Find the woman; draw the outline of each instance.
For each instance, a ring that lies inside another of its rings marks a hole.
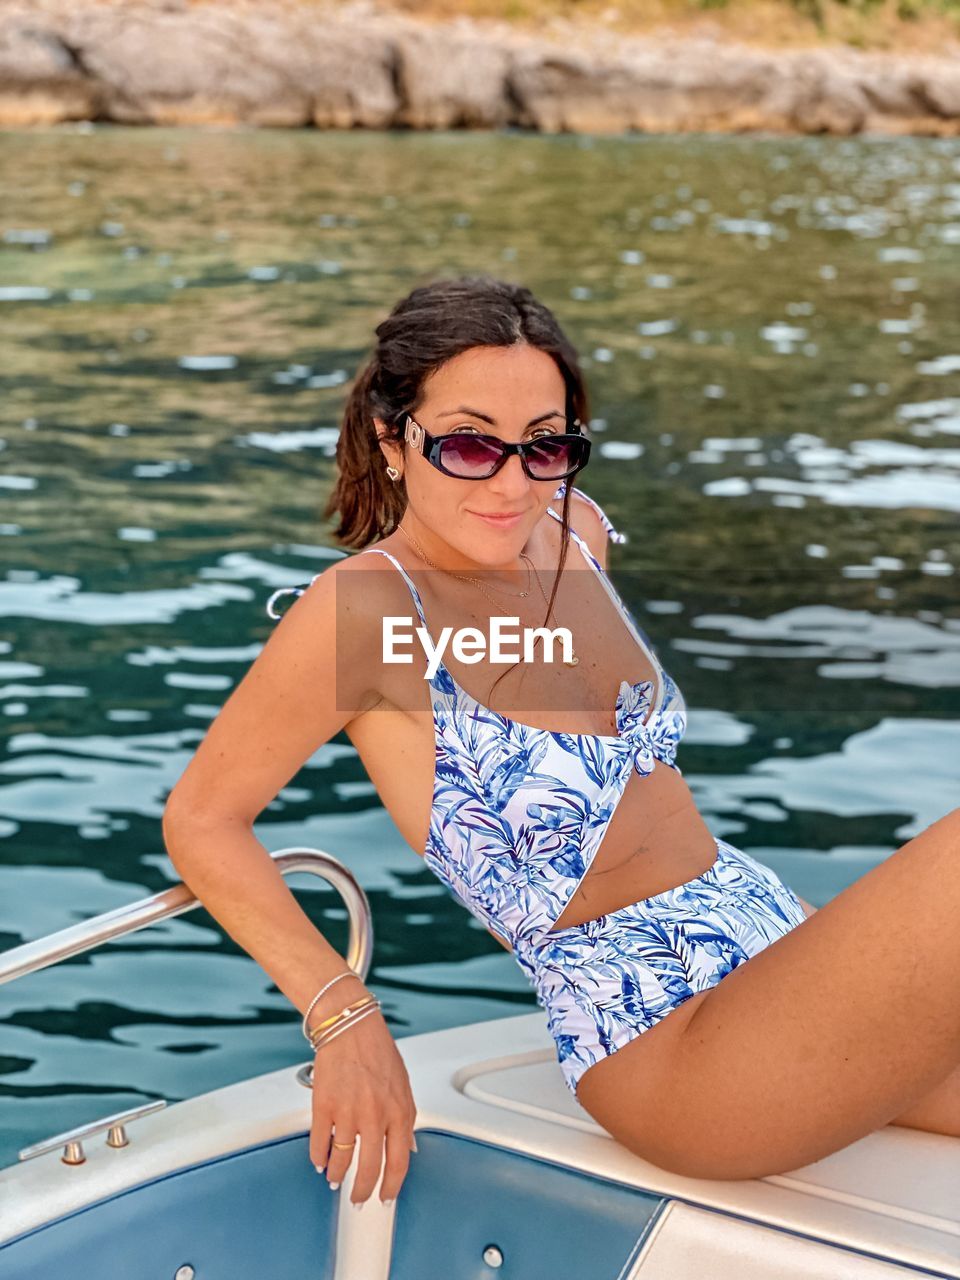
[[[571,483],[589,454],[587,396],[573,349],[550,312],[523,288],[482,277],[439,281],[412,291],[377,328],[377,350],[352,387],[337,448],[338,477],[328,505],[342,543],[367,550],[334,563],[303,590],[209,730],[164,809],[164,835],[172,862],[203,903],[301,1011],[315,1054],[311,1158],[336,1189],[360,1146],[352,1202],[362,1205],[382,1177],[380,1199],[393,1200],[407,1171],[416,1110],[403,1060],[370,992],[306,918],[251,829],[258,815],[316,749],[345,729],[402,836],[523,965],[547,1013],[565,1080],[587,1112],[628,1148],[669,1171],[714,1178],[753,1178],[805,1165],[890,1122],[960,1136],[960,810],[953,810],[815,913],[760,862],[710,834],[674,761],[686,720],[682,695],[620,603],[603,571],[610,523]],[[573,647],[506,665],[479,643],[503,617],[565,629]],[[384,660],[388,617],[423,629],[402,662]],[[471,642],[432,654],[448,626]]]

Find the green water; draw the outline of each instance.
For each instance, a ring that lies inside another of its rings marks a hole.
[[[612,573],[687,700],[690,722],[677,759],[711,830],[766,862],[818,906],[956,804],[960,754],[960,140],[671,137],[581,138],[510,134],[187,132],[85,128],[0,134],[0,727],[0,946],[9,947],[168,887],[176,877],[160,839],[162,804],[209,724],[271,630],[263,605],[274,588],[305,580],[338,554],[321,520],[342,397],[384,314],[410,288],[438,275],[486,270],[525,283],[553,308],[581,354],[592,397],[594,456],[580,481],[631,540],[611,550]],[[262,971],[201,911],[0,989],[0,1159],[32,1140],[157,1095],[173,1100],[306,1059],[295,1014]],[[396,833],[345,736],[317,752],[263,814],[256,831],[267,847],[318,845],[346,861],[371,897],[376,934],[371,983],[397,1035],[537,1009],[533,992],[511,958],[448,894]],[[342,948],[343,910],[301,876],[292,882],[319,927]]]

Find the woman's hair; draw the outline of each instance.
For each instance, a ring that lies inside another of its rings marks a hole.
[[[336,450],[337,478],[323,514],[328,518],[340,516],[334,535],[344,545],[361,548],[395,530],[407,506],[403,479],[393,483],[386,475],[373,417],[381,418],[386,428],[385,439],[397,441],[403,451],[404,414],[415,414],[421,402],[426,378],[455,356],[475,347],[510,347],[523,343],[548,353],[555,361],[566,385],[566,417],[589,421],[588,397],[575,350],[550,310],[526,288],[484,274],[437,280],[412,290],[376,328],[377,347],[354,381],[346,405]],[[569,508],[571,483],[565,485],[562,508],[561,554],[547,610],[549,619],[569,545]]]

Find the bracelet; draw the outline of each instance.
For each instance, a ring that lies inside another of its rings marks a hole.
[[[352,969],[348,970],[337,975],[323,986],[310,1002],[303,1016],[302,1025],[302,1030],[305,1037],[309,1040],[309,1032],[307,1022],[309,1016],[316,1004],[325,992],[335,983],[343,978],[354,976],[360,978]]]
[[[325,1033],[314,1042],[312,1046],[314,1054],[344,1031],[348,1029],[368,1015],[378,1011],[378,1007],[370,1006],[343,1021],[336,1027]]]
[[[380,1007],[380,1003],[377,997],[371,994],[368,998],[354,1006],[348,1006],[312,1032],[310,1038],[311,1046],[315,1048],[319,1040],[325,1037],[335,1026],[351,1021],[355,1015],[362,1010],[373,1006]]]
[[[324,1039],[318,1043],[315,1049],[315,1055],[327,1044],[351,1028],[354,1022],[359,1023],[370,1014],[374,1014],[375,1009],[366,1009],[361,1014],[357,1014],[356,1018],[352,1021],[328,1033]]]
[[[362,1011],[349,1021],[343,1025],[329,1032],[319,1040],[315,1048],[317,1051],[355,1023],[360,1021],[364,1018],[377,1010],[371,1006]]]
[[[309,1031],[311,1042],[316,1034],[336,1022],[339,1018],[352,1012],[374,1001],[377,998],[371,993],[364,997],[357,1003],[352,1005],[348,1004],[337,1013],[319,1023]]]

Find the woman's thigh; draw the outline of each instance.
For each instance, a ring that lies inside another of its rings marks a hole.
[[[657,1165],[688,1175],[721,1178],[757,1177],[799,1167],[823,1157],[907,1113],[941,1086],[960,1061],[960,812],[956,810],[934,824],[794,928],[585,1074],[577,1099],[617,1139]]]
[[[960,1138],[960,1066],[957,1066],[938,1086],[921,1096],[919,1100],[891,1120],[891,1124],[923,1130],[928,1132]]]

